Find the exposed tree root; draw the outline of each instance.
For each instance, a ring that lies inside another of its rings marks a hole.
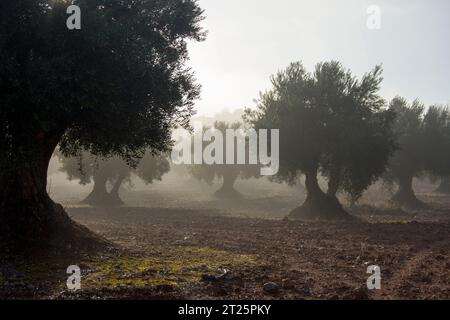
[[[26,215],[2,215],[0,230],[0,239],[2,243],[0,247],[0,253],[8,255],[14,254],[31,255],[41,255],[45,253],[52,255],[64,255],[71,256],[83,253],[91,253],[114,249],[114,245],[85,227],[71,220],[61,205],[55,203],[50,201],[46,207],[36,208],[35,211]]]

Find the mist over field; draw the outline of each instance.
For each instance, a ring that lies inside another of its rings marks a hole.
[[[276,316],[286,300],[450,300],[450,81],[449,2],[443,0],[349,1],[265,0],[135,0],[131,1],[73,0],[2,1],[0,12],[0,300],[148,300],[172,315],[212,318],[218,315]],[[174,304],[163,305],[160,300],[171,300]]]

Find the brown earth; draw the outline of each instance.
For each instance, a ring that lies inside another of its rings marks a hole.
[[[443,196],[421,196],[433,206],[430,210],[411,213],[393,209],[378,209],[364,205],[349,210],[360,219],[356,223],[305,223],[283,219],[244,218],[227,215],[227,206],[220,211],[212,209],[186,209],[129,207],[111,208],[69,207],[68,211],[72,218],[115,243],[120,249],[95,256],[25,259],[0,266],[0,298],[23,298],[102,299],[106,298],[171,299],[185,298],[190,299],[450,299],[450,200]],[[74,293],[68,291],[65,284],[67,278],[66,269],[70,265],[79,265],[82,271],[82,290]],[[367,290],[366,283],[369,276],[366,272],[369,265],[378,265],[381,269],[381,290]],[[271,290],[264,290],[264,283],[273,282],[277,285]]]

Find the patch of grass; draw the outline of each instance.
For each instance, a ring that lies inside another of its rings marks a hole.
[[[15,268],[22,276],[16,279],[8,279],[0,274],[0,286],[7,280],[17,286],[45,286],[48,290],[47,294],[51,295],[66,290],[66,281],[68,277],[66,270],[69,265],[79,265],[82,274],[81,285],[83,290],[90,290],[113,289],[119,287],[124,287],[128,289],[137,288],[152,288],[162,285],[170,285],[173,289],[200,280],[203,274],[219,275],[226,269],[233,271],[240,267],[258,264],[254,256],[238,254],[226,251],[218,250],[207,247],[179,247],[155,246],[148,249],[148,253],[141,255],[130,253],[121,255],[111,254],[100,256],[79,258],[51,258],[34,261],[19,260],[14,263]]]
[[[408,224],[412,221],[402,220],[387,220],[387,221],[383,223],[388,224],[399,224],[401,225]]]
[[[100,261],[93,261],[88,263],[88,267],[92,269],[84,278],[83,283],[83,288],[99,288],[103,287],[110,288],[120,286],[151,287],[161,285],[171,285],[175,286],[199,280],[202,274],[219,274],[221,269],[228,269],[232,270],[240,266],[252,264],[257,264],[253,256],[235,254],[230,252],[212,249],[207,247],[165,247],[159,249],[157,254],[149,257],[142,257],[136,256],[107,259]]]
[[[77,204],[63,204],[63,207],[66,209],[72,209],[89,208],[94,208],[94,206],[86,204],[79,203]]]

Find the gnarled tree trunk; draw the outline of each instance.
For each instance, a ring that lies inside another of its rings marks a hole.
[[[17,157],[17,162],[12,161],[3,165],[5,169],[0,172],[0,238],[10,246],[26,249],[49,247],[57,247],[61,249],[78,248],[80,244],[85,248],[87,244],[93,246],[106,243],[87,229],[72,221],[65,212],[61,205],[54,203],[50,198],[47,192],[47,172],[50,159],[59,139],[52,139],[41,134],[34,140],[33,153],[24,160]],[[16,157],[10,154],[12,160]]]
[[[107,191],[107,177],[101,173],[95,172],[93,178],[94,182],[94,186],[91,192],[81,203],[96,206],[118,206],[123,204],[123,202],[119,196],[119,191],[122,184],[126,176],[120,175],[113,186],[110,192]]]
[[[407,209],[413,209],[413,210],[426,208],[427,206],[426,204],[417,198],[414,192],[413,187],[413,175],[405,175],[398,178],[398,190],[396,194],[392,197],[392,202],[400,207]]]
[[[94,184],[93,188],[91,192],[82,202],[82,203],[90,205],[94,205],[104,204],[108,202],[109,200],[109,195],[107,191],[106,185],[107,181],[107,177],[100,174],[94,173],[93,178]]]
[[[307,192],[307,197],[304,203],[299,207],[290,212],[289,217],[293,219],[306,220],[353,220],[352,216],[347,213],[337,199],[326,194],[322,191],[318,183],[317,174],[317,168],[313,168],[305,172],[305,185]]]

